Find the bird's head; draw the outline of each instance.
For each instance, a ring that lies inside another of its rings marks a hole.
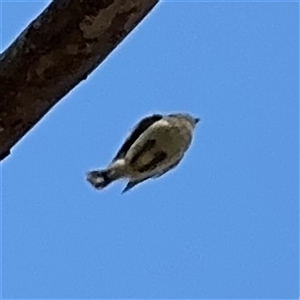
[[[177,113],[179,114],[171,114],[167,116],[172,117],[173,117],[184,120],[185,121],[186,121],[191,124],[193,128],[197,125],[196,124],[200,121],[200,118],[195,117],[191,116],[193,115],[187,114]]]

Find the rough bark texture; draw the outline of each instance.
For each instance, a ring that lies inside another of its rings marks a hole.
[[[145,16],[159,0],[54,0],[37,19],[28,26],[7,50],[0,55],[0,160],[4,159],[10,152],[12,147],[64,96],[75,86],[89,75]]]

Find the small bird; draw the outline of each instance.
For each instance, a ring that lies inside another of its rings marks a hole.
[[[167,115],[155,114],[144,118],[135,126],[133,130],[109,165],[106,169],[91,171],[87,173],[87,180],[97,189],[103,189],[114,181],[123,178],[128,179],[128,183],[122,193],[127,192],[138,184],[150,178],[157,178],[169,171],[179,164],[190,145],[192,140],[193,131],[199,119],[188,114],[179,113]]]

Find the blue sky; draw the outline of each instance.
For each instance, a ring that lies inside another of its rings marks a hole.
[[[2,298],[192,298],[205,299],[279,298],[290,299],[299,297],[298,281],[299,277],[299,192],[298,188],[299,172],[299,122],[299,40],[298,36],[299,16],[299,4],[290,2],[165,2],[159,4],[151,13],[87,80],[81,83],[57,105],[13,148],[12,153],[2,164]],[[142,117],[155,112],[179,112],[189,112],[201,118],[192,146],[178,168],[160,179],[147,181],[126,194],[120,195],[125,182],[119,182],[100,192],[93,190],[84,179],[86,171],[106,165],[114,155],[133,125]],[[2,51],[14,40],[26,25],[42,11],[48,2],[28,2],[4,1],[2,5]]]

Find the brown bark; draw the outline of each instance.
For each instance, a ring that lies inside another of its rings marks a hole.
[[[61,99],[73,88],[90,74],[146,15],[159,0],[53,0],[42,14],[35,19],[0,57],[0,160],[4,159],[10,152],[11,148]]]

